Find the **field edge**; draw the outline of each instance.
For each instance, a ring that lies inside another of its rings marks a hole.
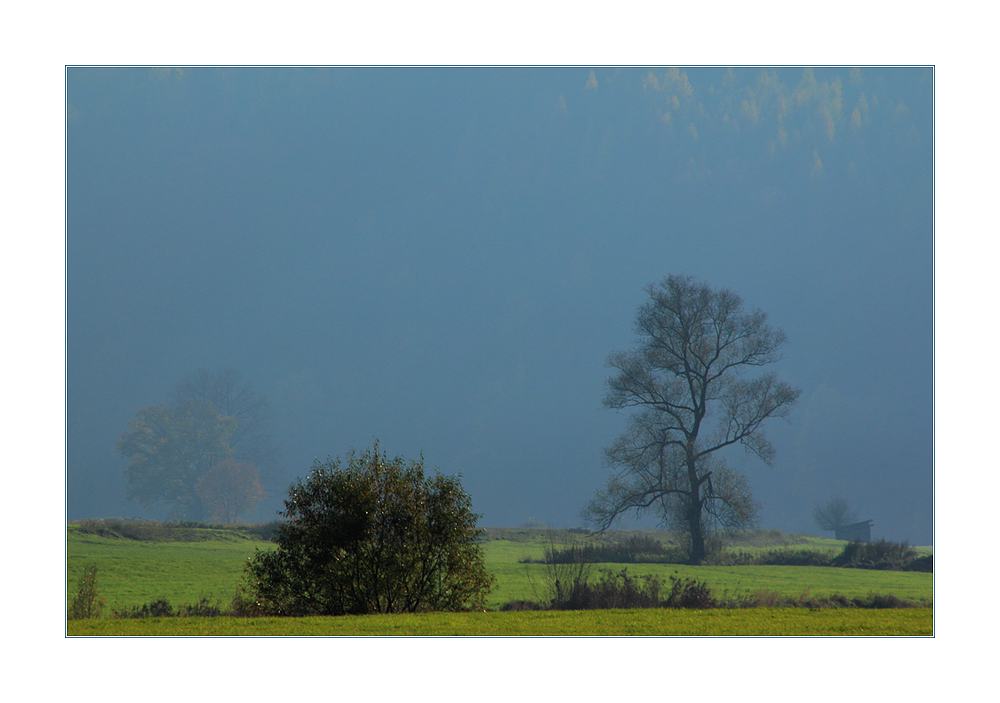
[[[871,610],[849,609],[812,610],[799,608],[758,608],[743,610],[621,610],[449,613],[289,618],[156,618],[137,620],[100,619],[67,621],[67,637],[149,636],[196,637],[290,636],[295,637],[545,637],[697,636],[726,637],[843,636],[884,636],[933,637],[933,608]]]

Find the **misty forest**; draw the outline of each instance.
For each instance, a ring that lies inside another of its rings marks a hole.
[[[716,532],[754,528],[842,537],[849,526],[865,523],[873,537],[933,545],[933,71],[929,68],[72,68],[67,69],[67,517],[262,524],[274,520],[313,466],[340,466],[338,457],[375,446],[461,480],[464,511],[489,528],[671,529],[683,534],[692,565],[702,561]]]

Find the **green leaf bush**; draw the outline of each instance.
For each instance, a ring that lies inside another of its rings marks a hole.
[[[456,477],[424,477],[423,462],[389,459],[376,444],[362,456],[352,451],[346,463],[338,459],[315,463],[307,480],[292,484],[282,514],[285,520],[278,527],[275,550],[257,551],[246,567],[245,585],[234,600],[234,609],[249,614],[304,616],[483,609],[494,579],[486,569],[471,501]]]

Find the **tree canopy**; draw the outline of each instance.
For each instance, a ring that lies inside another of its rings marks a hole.
[[[170,506],[174,517],[198,520],[206,517],[205,507],[195,487],[201,478],[218,462],[232,456],[228,442],[235,426],[234,419],[220,416],[211,405],[186,404],[176,409],[161,405],[140,409],[116,445],[119,453],[130,461],[125,473],[128,484],[126,497],[148,507],[161,501]]]
[[[353,450],[346,460],[316,461],[308,478],[291,485],[274,551],[258,551],[246,567],[245,599],[254,611],[278,615],[329,615],[481,609],[494,579],[486,570],[482,551],[476,540],[483,531],[476,527],[478,516],[471,512],[471,500],[456,477],[424,476],[423,460],[406,462],[401,456],[390,460],[377,443],[360,457]]]
[[[215,518],[227,523],[236,522],[241,514],[256,507],[265,496],[265,492],[261,485],[257,468],[251,464],[237,461],[232,458],[226,458],[215,463],[196,483],[195,490],[207,512]]]
[[[140,409],[117,443],[118,452],[130,462],[124,473],[128,484],[126,497],[147,507],[160,503],[167,505],[174,518],[193,520],[218,519],[233,522],[240,515],[255,508],[265,494],[260,484],[258,460],[273,467],[276,454],[268,433],[269,407],[266,398],[253,393],[251,384],[229,368],[216,372],[200,371],[178,384],[173,406],[159,405]]]
[[[786,417],[800,392],[768,372],[751,378],[747,373],[777,361],[786,335],[767,324],[765,313],[755,309],[745,313],[741,297],[726,289],[716,290],[687,276],[669,276],[647,289],[650,300],[639,309],[635,323],[640,339],[635,350],[610,354],[607,364],[617,372],[609,380],[604,405],[617,410],[634,409],[625,431],[606,451],[606,459],[613,472],[606,487],[584,509],[584,517],[604,530],[626,513],[656,510],[665,526],[683,527],[690,538],[690,560],[699,564],[706,556],[706,534],[714,527],[733,528],[749,526],[756,520],[756,509],[746,478],[727,467],[720,451],[737,444],[770,465],[775,451],[761,429],[767,418]]]
[[[264,478],[273,479],[278,466],[279,451],[273,440],[271,429],[272,419],[271,404],[265,396],[256,392],[251,381],[232,368],[223,368],[213,371],[201,369],[184,378],[175,388],[173,402],[175,408],[191,404],[201,407],[212,406],[220,416],[235,419],[235,425],[229,439],[233,459],[242,464],[256,466]]]

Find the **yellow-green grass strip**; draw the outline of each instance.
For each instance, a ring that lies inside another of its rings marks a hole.
[[[692,611],[663,609],[501,613],[446,613],[290,618],[174,618],[135,620],[94,620],[68,621],[69,636],[162,636],[183,637],[206,636],[337,636],[358,637],[381,636],[415,636],[424,637],[457,636],[499,637],[504,636],[765,636],[929,636],[933,634],[933,618],[931,609],[859,610],[813,610],[795,609],[714,610]]]

